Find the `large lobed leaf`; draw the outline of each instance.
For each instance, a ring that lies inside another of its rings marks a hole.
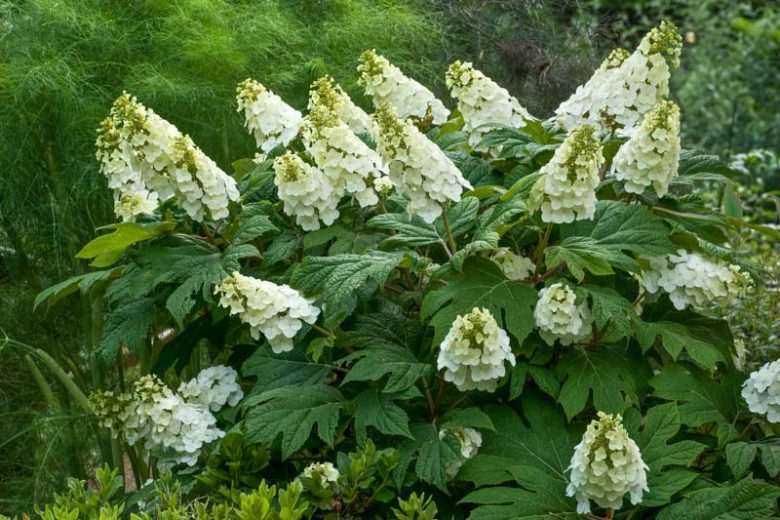
[[[445,286],[428,293],[423,300],[420,314],[422,319],[431,319],[435,330],[434,344],[440,343],[458,315],[463,315],[478,307],[488,309],[500,325],[521,344],[534,327],[532,310],[537,300],[537,293],[534,288],[507,279],[496,264],[488,259],[477,257],[470,257],[464,263],[462,276],[450,282]]]

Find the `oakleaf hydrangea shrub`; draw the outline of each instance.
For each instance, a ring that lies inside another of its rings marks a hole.
[[[616,50],[548,121],[530,116],[518,99],[468,63],[459,61],[442,73],[454,99],[437,99],[422,78],[411,78],[374,49],[354,59],[365,97],[353,99],[328,75],[313,82],[308,107],[293,107],[252,78],[239,83],[237,105],[258,145],[258,156],[237,159],[229,176],[169,124],[128,94],[120,97],[100,131],[98,159],[117,200],[118,222],[78,253],[96,269],[44,291],[38,301],[51,303],[77,292],[102,304],[106,318],[95,359],[106,387],[92,394],[88,412],[115,435],[114,450],[131,465],[139,487],[126,511],[144,519],[177,503],[182,518],[197,511],[215,518],[566,518],[658,519],[774,517],[778,496],[778,370],[774,362],[749,375],[742,372],[751,341],[735,344],[726,321],[711,309],[725,308],[762,283],[761,269],[729,246],[729,237],[750,224],[742,218],[712,210],[700,193],[715,182],[730,186],[732,171],[715,157],[685,149],[678,136],[686,111],[669,99],[668,81],[680,57],[681,39],[674,25],[665,22],[650,31],[635,51]],[[153,487],[177,490],[177,501],[163,500]]]

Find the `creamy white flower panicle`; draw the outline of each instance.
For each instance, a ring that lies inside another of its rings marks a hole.
[[[226,405],[236,406],[244,396],[243,391],[237,382],[238,374],[232,367],[221,365],[216,365],[200,371],[196,377],[187,382],[183,382],[178,389],[178,394],[189,403],[198,404],[209,408],[214,412],[218,411]]]
[[[450,329],[440,346],[437,363],[438,370],[444,370],[445,381],[453,382],[460,391],[464,391],[476,389],[491,392],[496,390],[498,382],[506,373],[504,362],[508,361],[513,367],[516,361],[510,347],[510,341],[506,332],[499,327],[495,319],[487,309],[474,308],[469,314],[457,316]]]
[[[563,345],[569,345],[586,341],[590,338],[593,319],[586,300],[577,303],[577,297],[575,292],[565,284],[559,282],[544,288],[540,290],[534,313],[535,322],[541,337],[551,346],[557,339]]]
[[[449,115],[449,111],[442,102],[437,99],[431,91],[419,83],[407,77],[395,66],[382,56],[377,54],[375,50],[370,50],[363,53],[360,64],[357,68],[361,75],[360,84],[364,86],[366,94],[372,98],[375,107],[389,106],[401,118],[413,117],[423,119],[430,117],[433,123],[438,125],[446,121]]]
[[[274,182],[277,188],[278,196],[284,205],[284,211],[287,215],[296,217],[296,223],[306,231],[320,229],[320,221],[327,226],[331,225],[339,216],[338,204],[342,197],[343,191],[338,189],[321,170],[306,163],[296,154],[288,152],[286,154],[276,158],[274,162],[275,177]]]
[[[238,112],[244,112],[246,128],[254,135],[258,147],[266,153],[279,145],[286,147],[298,134],[303,118],[301,113],[285,103],[280,97],[259,83],[249,78],[238,84],[237,91]]]
[[[387,174],[387,168],[379,154],[370,148],[343,122],[337,117],[334,108],[325,104],[329,99],[322,97],[318,103],[310,103],[311,109],[305,120],[303,128],[303,139],[306,149],[333,186],[333,190],[338,193],[354,195],[360,206],[365,207],[378,203],[378,197],[373,187],[374,181]]]
[[[632,136],[618,151],[613,161],[612,170],[617,179],[625,182],[624,188],[627,192],[641,194],[651,183],[659,197],[666,195],[671,182],[678,174],[680,147],[680,108],[672,101],[662,101],[644,116],[642,123]]]
[[[464,427],[446,427],[439,431],[439,438],[444,439],[446,435],[451,434],[455,436],[460,443],[460,459],[456,461],[450,461],[446,464],[445,471],[448,478],[451,479],[455,477],[465,462],[476,455],[482,443],[482,437],[480,432],[472,428]]]
[[[757,370],[751,373],[743,384],[742,392],[742,396],[747,403],[751,412],[765,416],[768,421],[772,423],[780,423],[780,360],[767,363]]]
[[[336,484],[339,478],[340,473],[336,467],[330,462],[324,462],[322,463],[316,462],[308,465],[303,471],[301,475],[308,478],[313,478],[317,475],[319,475],[322,483],[329,483]]]
[[[591,500],[602,508],[621,509],[624,495],[629,492],[630,502],[635,505],[641,503],[644,492],[648,491],[646,473],[648,469],[635,442],[630,438],[622,423],[621,415],[610,415],[598,411],[598,419],[594,419],[587,428],[580,443],[576,446],[569,468],[570,472],[570,481],[567,488],[567,495],[577,498],[577,512],[581,514],[589,513]]]
[[[682,310],[689,306],[699,309],[705,308],[711,303],[720,299],[741,298],[753,289],[753,281],[749,274],[741,270],[740,266],[719,261],[710,260],[697,253],[690,253],[682,249],[665,258],[649,259],[650,269],[641,273],[641,282],[647,292],[654,293],[661,289],[668,293],[675,308]]]
[[[224,398],[225,392],[214,392],[212,387],[189,397],[183,393],[176,393],[162,383],[156,376],[146,375],[134,382],[130,392],[115,396],[110,392],[102,392],[89,397],[102,426],[110,427],[117,436],[121,433],[129,445],[140,445],[145,449],[153,452],[159,459],[158,466],[163,468],[182,463],[191,466],[195,464],[203,446],[222,437],[224,433],[216,425],[216,420],[212,413],[218,411],[241,391],[230,390],[228,398]],[[206,381],[220,374],[223,388],[228,385],[227,379],[233,378],[230,383],[235,385],[236,372],[226,367],[213,367],[217,370],[207,369],[200,373],[193,381]],[[192,381],[186,385],[192,386]]]
[[[379,151],[388,163],[390,179],[397,189],[410,196],[410,200],[407,209],[410,213],[417,214],[427,222],[432,223],[443,213],[442,205],[448,202],[459,202],[464,189],[471,189],[471,186],[457,167],[436,144],[431,141],[411,122],[399,119],[393,110],[385,106],[378,108],[374,116],[377,126],[377,138]]]
[[[498,247],[489,257],[499,266],[506,277],[511,280],[522,280],[527,278],[535,271],[535,264],[532,260],[521,255],[516,254],[506,247]]]
[[[682,38],[673,24],[662,21],[659,26],[651,30],[643,39],[635,52],[626,58],[624,52],[612,54],[588,83],[557,110],[558,122],[567,130],[586,122],[599,123],[607,130],[615,129],[628,136],[638,124],[643,116],[669,94],[670,67],[678,66],[682,43]]]
[[[599,171],[604,162],[601,143],[593,126],[585,125],[569,132],[561,146],[556,149],[553,158],[539,170],[542,175],[532,189],[529,203],[535,209],[541,207],[543,221],[549,223],[569,223],[575,220],[592,219],[595,214],[596,204],[596,189],[600,181]]]
[[[455,61],[449,68],[446,75],[446,84],[451,90],[451,95],[458,100],[458,109],[464,117],[464,131],[469,132],[469,145],[480,151],[486,150],[477,147],[483,135],[489,131],[490,127],[482,125],[493,124],[502,125],[518,128],[525,127],[525,119],[533,119],[527,110],[507,91],[474,67],[470,62]]]
[[[274,353],[286,352],[294,349],[292,340],[305,323],[315,324],[320,311],[310,300],[305,298],[297,291],[286,285],[278,285],[271,282],[250,277],[235,272],[227,278],[214,291],[220,295],[220,305],[229,309],[231,314],[238,315],[241,321],[249,325],[252,337],[257,340],[262,333],[269,343]]]
[[[555,111],[557,124],[565,130],[571,130],[584,124],[600,125],[602,121],[602,113],[610,101],[610,94],[618,84],[615,79],[617,71],[622,64],[631,54],[624,49],[619,48],[612,51],[586,83],[579,86],[569,99],[563,102]]]
[[[310,90],[308,107],[310,111],[316,106],[326,106],[330,108],[338,119],[347,124],[352,131],[358,134],[372,134],[373,126],[370,116],[362,109],[355,104],[345,91],[328,76],[324,76],[313,83]]]
[[[235,180],[224,172],[192,142],[189,136],[182,134],[173,126],[125,92],[113,104],[109,117],[102,122],[97,141],[97,158],[101,161],[100,171],[107,177],[109,188],[114,189],[116,214],[124,220],[133,220],[137,214],[153,212],[159,202],[174,198],[193,220],[201,221],[206,217],[221,219],[229,216],[228,203],[239,198]]]

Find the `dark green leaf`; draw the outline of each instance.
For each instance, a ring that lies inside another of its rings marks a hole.
[[[741,478],[749,468],[756,456],[757,452],[757,446],[746,442],[735,442],[726,445],[726,460],[735,478]]]
[[[642,356],[631,353],[623,346],[609,345],[601,345],[594,351],[567,349],[556,368],[564,382],[557,399],[570,419],[584,409],[592,393],[594,408],[609,413],[618,413],[630,406],[640,404],[638,391],[644,381],[651,373]]]
[[[657,520],[751,520],[766,519],[774,517],[776,501],[780,494],[780,488],[753,479],[749,477],[734,484],[719,486],[712,486],[695,491],[688,497],[662,510],[657,516]]]
[[[109,312],[106,320],[102,337],[99,343],[99,347],[102,360],[107,363],[115,361],[117,355],[123,347],[128,349],[136,354],[144,344],[155,315],[155,305],[152,298],[142,298],[121,305]]]
[[[247,410],[246,424],[250,439],[257,442],[271,443],[281,434],[282,460],[286,459],[303,446],[310,436],[316,424],[318,437],[327,445],[332,447],[341,410],[344,406],[343,397],[337,389],[327,385],[320,384],[305,386],[287,386],[270,390],[251,396],[244,401],[243,407]]]
[[[429,292],[424,298],[420,314],[423,319],[431,318],[435,329],[434,345],[440,343],[458,315],[463,315],[478,307],[488,309],[499,324],[521,343],[534,327],[532,311],[537,299],[537,292],[531,287],[508,280],[495,263],[488,259],[479,257],[471,257],[465,261],[462,276],[449,282],[446,286]]]
[[[327,306],[335,305],[352,294],[364,284],[370,280],[382,286],[389,275],[401,261],[402,255],[385,253],[375,251],[364,255],[347,254],[325,257],[306,257],[292,274],[292,285],[307,294],[321,294]]]
[[[251,393],[258,394],[270,390],[287,386],[297,386],[306,387],[324,383],[332,370],[330,366],[308,361],[299,349],[275,355],[268,346],[262,346],[255,351],[245,362],[242,368],[242,376],[247,377],[255,377],[256,381]]]
[[[355,431],[358,444],[363,445],[367,438],[366,427],[371,426],[375,428],[381,433],[389,435],[395,435],[412,438],[408,425],[409,417],[404,411],[393,402],[392,396],[378,392],[376,388],[368,388],[356,396],[353,402],[355,407]]]

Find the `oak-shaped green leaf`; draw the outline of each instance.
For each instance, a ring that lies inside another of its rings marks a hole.
[[[717,486],[713,485],[697,490],[684,499],[661,510],[656,519],[661,520],[753,520],[773,518],[776,510],[775,506],[780,493],[780,488],[748,477],[738,482]]]
[[[471,514],[470,518],[481,519],[515,518],[538,519],[550,517],[574,518],[575,502],[565,494],[567,483],[566,471],[579,436],[568,431],[563,417],[550,402],[532,393],[524,393],[520,404],[528,425],[509,407],[492,405],[485,409],[495,427],[495,432],[483,432],[483,443],[477,455],[463,466],[459,474],[460,479],[472,482],[482,488],[466,496],[462,502],[480,505]],[[512,481],[513,486],[484,487],[505,484]]]
[[[698,476],[697,472],[687,469],[706,447],[705,445],[691,440],[686,440],[670,443],[671,439],[678,434],[681,426],[678,409],[676,403],[666,403],[649,409],[643,419],[635,409],[629,410],[625,415],[625,425],[631,438],[635,440],[641,452],[643,460],[649,467],[647,475],[649,491],[643,496],[642,505],[649,507],[658,507],[669,503],[674,495],[686,487]]]
[[[293,273],[291,282],[294,287],[309,295],[316,295],[321,294],[327,306],[335,306],[344,299],[349,297],[364,284],[369,281],[373,281],[381,286],[403,258],[402,255],[375,251],[367,254],[344,254],[326,257],[309,257],[304,259]]]
[[[479,257],[471,257],[465,261],[462,275],[450,281],[444,286],[428,293],[423,300],[420,314],[423,319],[431,319],[435,329],[434,344],[440,343],[458,315],[464,315],[474,308],[487,308],[501,326],[521,343],[532,330],[534,325],[532,310],[537,300],[537,294],[534,288],[507,279],[496,264],[488,259]]]
[[[358,444],[363,445],[367,438],[367,427],[371,426],[381,433],[388,435],[393,435],[412,438],[409,428],[409,418],[405,411],[393,402],[393,397],[385,393],[381,393],[375,388],[368,388],[355,397],[353,401],[355,412],[355,431]]]
[[[257,394],[270,390],[287,386],[296,386],[305,387],[324,383],[332,370],[332,366],[308,361],[300,349],[293,349],[292,351],[278,354],[272,352],[269,346],[265,345],[257,349],[244,363],[242,369],[242,375],[246,378],[255,376],[256,380],[252,393]]]
[[[345,405],[342,394],[336,388],[322,384],[306,386],[287,386],[270,390],[247,398],[242,405],[246,412],[246,426],[250,440],[265,443],[271,443],[281,434],[281,444],[282,460],[286,459],[302,447],[311,435],[316,424],[318,437],[328,446],[333,446],[336,430],[341,412]]]
[[[737,432],[734,425],[742,403],[740,395],[741,378],[739,373],[722,374],[719,380],[714,380],[705,372],[693,366],[678,364],[667,364],[649,383],[653,388],[653,396],[670,401],[677,401],[681,423],[691,427],[697,427],[707,424],[717,424],[716,432],[719,447],[736,438]]]
[[[640,354],[621,345],[609,345],[603,344],[593,351],[572,348],[565,351],[556,369],[563,383],[558,396],[558,401],[569,419],[584,409],[591,394],[595,409],[609,413],[618,413],[630,406],[639,405],[641,392],[646,380],[652,373],[649,366]]]

